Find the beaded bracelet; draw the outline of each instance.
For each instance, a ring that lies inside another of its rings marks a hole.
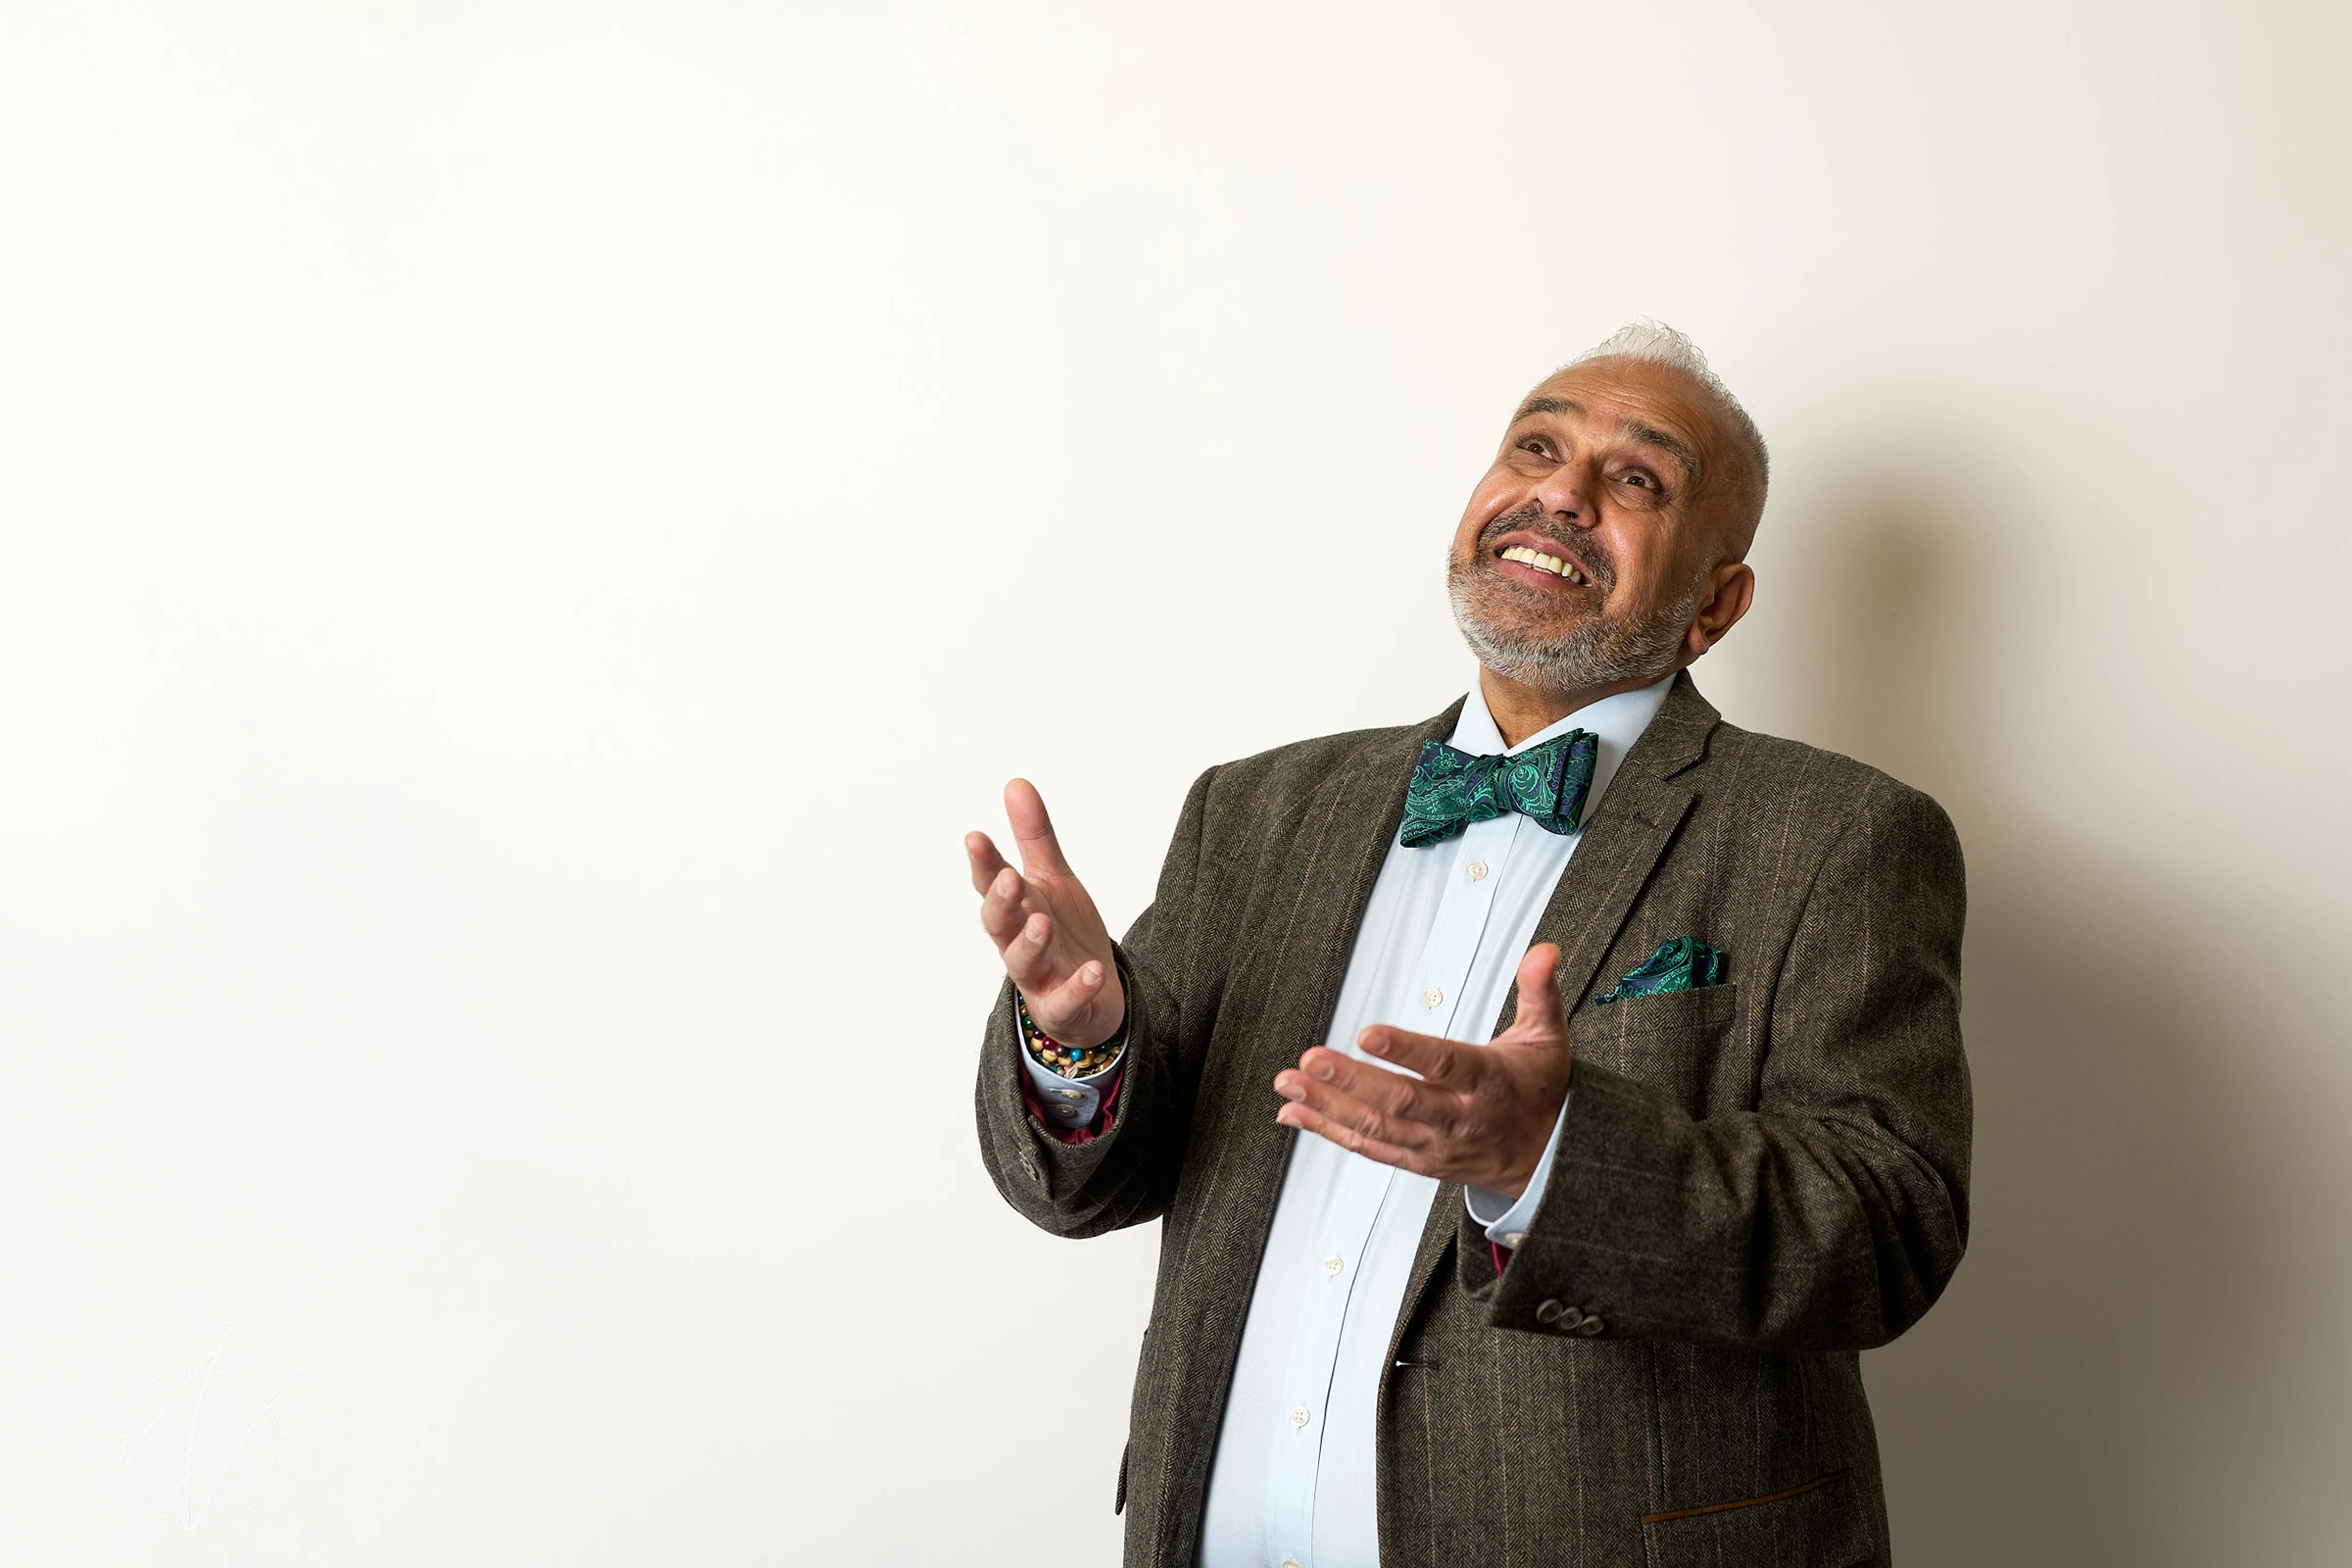
[[[1124,1029],[1110,1040],[1090,1048],[1069,1047],[1054,1040],[1039,1027],[1029,1013],[1024,999],[1016,987],[1015,994],[1017,1019],[1029,1053],[1041,1064],[1064,1077],[1082,1078],[1106,1069],[1117,1056],[1123,1047]]]

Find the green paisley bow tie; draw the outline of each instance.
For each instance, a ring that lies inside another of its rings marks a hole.
[[[1597,757],[1597,736],[1577,728],[1515,755],[1473,756],[1439,742],[1428,743],[1421,754],[1408,789],[1400,838],[1404,847],[1417,848],[1448,838],[1467,826],[1516,809],[1554,835],[1574,833],[1591,785]]]

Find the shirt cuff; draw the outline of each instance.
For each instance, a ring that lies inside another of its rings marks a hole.
[[[1498,1192],[1466,1186],[1463,1197],[1470,1217],[1484,1228],[1487,1239],[1497,1246],[1515,1250],[1522,1245],[1545,1190],[1567,1115],[1568,1103],[1565,1100],[1540,1159],[1516,1202]]]
[[[1057,1130],[1076,1130],[1092,1127],[1103,1105],[1104,1097],[1117,1080],[1123,1065],[1123,1048],[1104,1068],[1079,1079],[1062,1076],[1041,1064],[1024,1049],[1019,1056],[1037,1100],[1048,1111],[1041,1119]]]

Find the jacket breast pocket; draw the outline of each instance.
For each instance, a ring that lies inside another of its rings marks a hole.
[[[1874,1541],[1850,1470],[1839,1470],[1771,1494],[1642,1515],[1648,1568],[1712,1568],[1725,1563],[1775,1563],[1796,1568],[1858,1568],[1876,1561]]]
[[[1714,1075],[1726,1037],[1740,1013],[1738,983],[1727,984],[1637,998],[1583,1008],[1570,1020],[1569,1043],[1573,1056],[1663,1090],[1694,1117],[1705,1114],[1706,1090]]]

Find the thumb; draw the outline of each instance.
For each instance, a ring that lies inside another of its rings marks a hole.
[[[1517,969],[1518,1003],[1512,1030],[1556,1039],[1565,1036],[1563,1012],[1553,974],[1561,956],[1557,945],[1542,943],[1530,949]]]
[[[1004,803],[1025,871],[1069,874],[1070,868],[1063,857],[1041,794],[1030,781],[1017,777],[1006,784]]]

